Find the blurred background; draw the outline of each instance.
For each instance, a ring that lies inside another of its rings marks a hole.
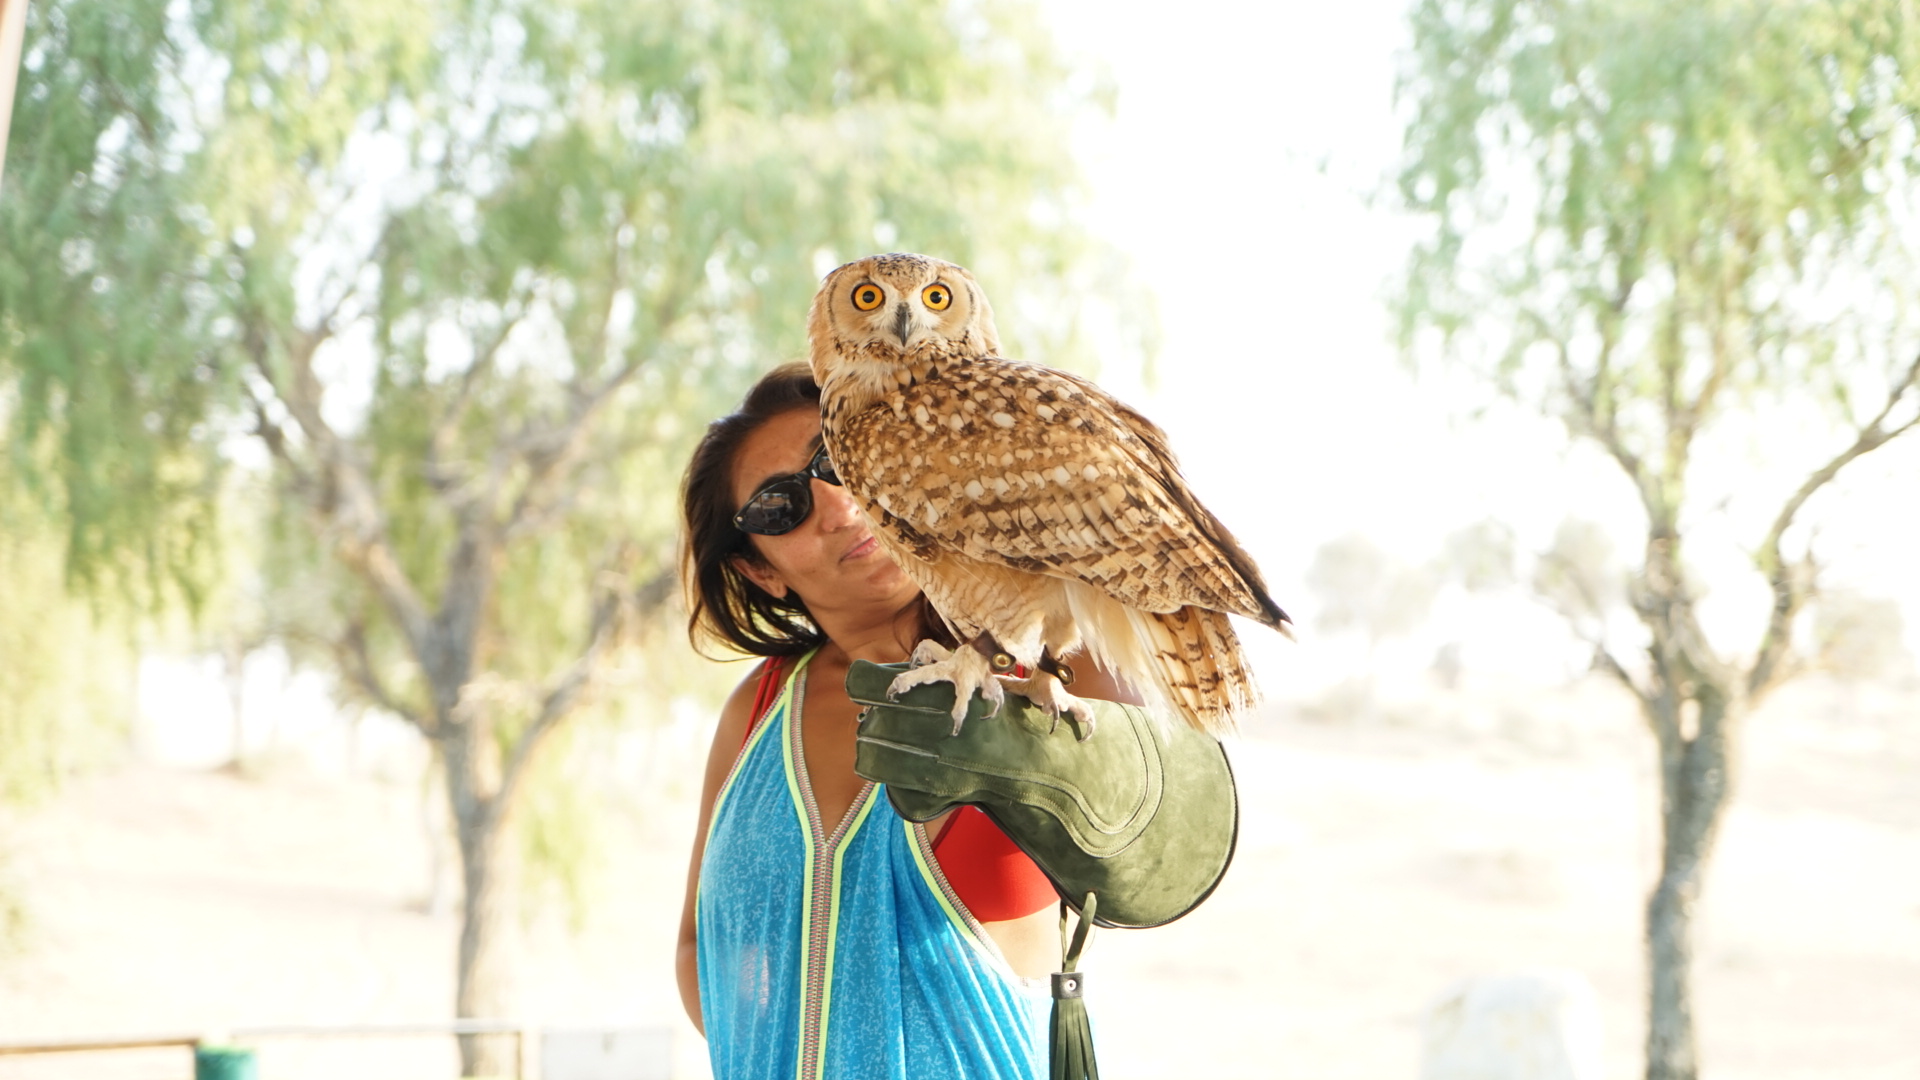
[[[749,669],[689,649],[674,571],[676,486],[691,441],[768,365],[804,355],[804,308],[824,271],[873,250],[919,250],[969,265],[991,297],[1012,355],[1085,371],[1167,427],[1198,492],[1243,539],[1301,630],[1298,645],[1245,625],[1268,700],[1230,747],[1245,807],[1236,865],[1208,905],[1167,929],[1100,934],[1088,953],[1102,1066],[1109,1077],[1920,1077],[1920,469],[1913,248],[1920,38],[1901,4],[1539,4],[1492,0],[1267,5],[1200,0],[1146,13],[1078,0],[888,4],[851,0],[422,0],[0,0],[20,50],[0,198],[0,1045],[154,1033],[253,1045],[265,1077],[438,1077],[504,1062],[502,1041],[413,1035],[301,1036],[284,1029],[500,1018],[551,1031],[669,1030],[672,1077],[708,1075],[671,974],[699,777],[718,701]],[[1524,999],[1572,1064],[1503,1065],[1460,1051],[1496,988]],[[0,1077],[182,1077],[192,1065],[180,1048],[0,1058]]]

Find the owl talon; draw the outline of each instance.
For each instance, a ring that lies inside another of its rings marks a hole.
[[[948,660],[952,655],[952,651],[934,640],[926,639],[917,644],[909,658],[909,668],[918,668]]]
[[[957,736],[963,728],[970,703],[977,690],[993,707],[988,716],[997,712],[1004,701],[1005,692],[999,680],[993,676],[988,660],[975,649],[964,648],[949,653],[944,657],[910,669],[897,676],[889,686],[888,695],[895,698],[916,686],[939,682],[949,682],[955,687],[955,702],[951,712],[953,723],[952,733]],[[931,642],[923,642],[914,652],[917,657],[926,646],[941,647]]]
[[[1045,673],[1037,673],[1031,677],[1023,679],[1005,679],[1007,688],[1028,698],[1051,717],[1049,735],[1055,731],[1062,716],[1067,715],[1076,725],[1076,739],[1083,742],[1092,737],[1096,722],[1092,708],[1087,702],[1068,693],[1057,679]]]

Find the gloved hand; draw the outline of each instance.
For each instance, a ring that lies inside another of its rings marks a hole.
[[[1208,896],[1230,862],[1237,830],[1237,800],[1228,763],[1219,742],[1182,724],[1161,723],[1137,706],[1094,700],[1098,735],[1081,742],[1070,720],[1059,724],[1025,698],[1010,693],[997,714],[976,695],[960,733],[952,733],[952,686],[937,683],[913,688],[898,701],[888,700],[887,689],[902,667],[855,662],[846,677],[849,697],[867,707],[857,736],[855,770],[864,778],[884,783],[897,813],[911,821],[927,821],[964,802],[979,805],[1037,863],[1074,907],[1091,891],[1099,893],[1098,921],[1105,926],[1153,926],[1176,919]]]

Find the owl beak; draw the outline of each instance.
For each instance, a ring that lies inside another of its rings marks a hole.
[[[907,344],[908,338],[911,331],[911,315],[908,305],[903,302],[896,307],[895,332],[903,347]]]

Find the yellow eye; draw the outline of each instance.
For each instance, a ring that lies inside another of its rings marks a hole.
[[[934,311],[943,311],[950,306],[952,298],[951,290],[943,284],[937,282],[924,288],[922,292],[922,299],[926,307]]]
[[[855,287],[852,294],[853,303],[860,311],[872,311],[880,307],[884,301],[884,292],[875,284],[868,282]]]

